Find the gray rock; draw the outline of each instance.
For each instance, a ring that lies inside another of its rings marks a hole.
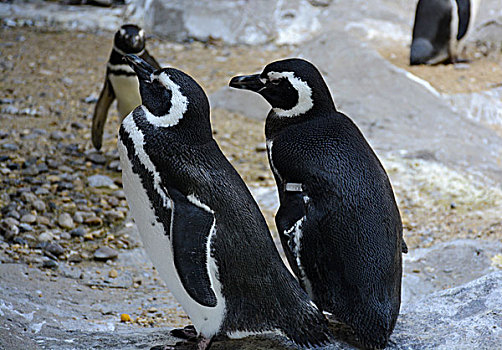
[[[59,141],[65,139],[66,136],[65,135],[62,131],[54,131],[50,133],[50,139],[57,141]]]
[[[388,348],[395,349],[498,349],[502,343],[502,328],[501,324],[502,306],[502,271],[497,271],[461,286],[443,291],[436,292],[417,303],[406,306],[402,311],[391,339],[394,344]]]
[[[492,256],[502,253],[502,243],[497,241],[462,239],[438,244],[430,248],[411,250],[404,258],[404,266],[402,300],[402,304],[413,303],[434,292],[462,285],[496,270],[491,261]]]
[[[92,175],[87,178],[88,183],[90,187],[108,187],[113,188],[111,187],[116,187],[113,180],[109,177],[104,175]]]
[[[102,165],[106,163],[106,158],[103,154],[99,153],[92,153],[87,156],[87,158],[88,160],[95,164]]]
[[[68,213],[61,213],[58,217],[58,225],[63,228],[68,229],[72,229],[74,226],[74,222],[70,214]]]
[[[33,228],[30,224],[26,223],[21,223],[19,226],[20,229],[24,232],[30,232],[34,230]]]
[[[20,220],[22,223],[26,223],[30,224],[35,223],[37,218],[36,216],[30,213],[22,216]]]
[[[105,246],[98,248],[94,253],[94,259],[100,261],[104,261],[117,258],[118,254],[119,253],[115,250],[107,246]]]
[[[42,242],[46,242],[51,241],[54,237],[54,236],[51,232],[47,231],[46,232],[42,232],[38,237],[38,241]]]
[[[42,200],[38,200],[38,199],[32,202],[32,204],[33,208],[40,212],[44,212],[46,210],[46,206],[44,202]]]
[[[84,228],[80,227],[79,227],[77,228],[76,228],[69,232],[72,237],[83,237],[85,235],[86,231]]]
[[[253,119],[262,120],[264,121],[271,108],[264,98],[258,94],[245,90],[239,90],[228,87],[224,87],[209,96],[210,101],[212,108],[222,108],[245,116]]]
[[[30,192],[22,192],[20,198],[25,202],[30,203],[34,203],[37,199],[36,195]]]

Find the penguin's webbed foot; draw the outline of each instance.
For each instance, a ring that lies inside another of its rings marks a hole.
[[[175,329],[171,330],[170,333],[171,336],[176,337],[182,339],[191,340],[195,340],[198,338],[198,334],[194,326],[192,325],[188,325],[183,328]]]

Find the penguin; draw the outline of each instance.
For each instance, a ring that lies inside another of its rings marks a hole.
[[[148,52],[145,47],[145,33],[139,26],[132,24],[126,24],[121,26],[114,36],[114,44],[107,65],[105,81],[96,105],[93,116],[92,125],[92,142],[96,150],[100,150],[102,146],[102,142],[104,127],[107,117],[109,108],[114,99],[117,98],[117,106],[121,119],[125,118],[133,109],[141,104],[138,80],[133,70],[123,61],[125,54],[136,54],[155,68],[160,70],[160,66],[157,62]]]
[[[410,65],[428,64],[430,65],[442,63],[453,63],[461,61],[458,57],[464,47],[465,39],[472,30],[479,6],[481,0],[419,0],[417,4],[410,51]]]
[[[169,289],[188,315],[194,326],[172,334],[196,332],[198,349],[208,348],[214,336],[234,338],[271,333],[284,336],[300,348],[328,344],[332,338],[328,322],[323,314],[312,302],[282,261],[276,249],[264,218],[244,182],[222,153],[212,136],[209,101],[202,88],[188,75],[174,68],[156,69],[135,55],[125,56],[139,78],[142,105],[138,107],[123,120],[119,132],[118,143],[124,190],[133,217],[140,233],[146,252]]]
[[[251,90],[263,96],[272,106],[265,123],[265,132],[269,163],[277,185],[280,203],[275,219],[281,241],[289,263],[300,283],[316,305],[327,314],[351,327],[361,345],[367,348],[384,348],[395,325],[400,306],[402,263],[401,251],[408,251],[402,236],[402,223],[391,185],[386,173],[374,152],[358,128],[350,118],[337,110],[327,86],[317,68],[305,59],[292,58],[269,63],[260,74],[233,77],[228,85],[235,88]]]

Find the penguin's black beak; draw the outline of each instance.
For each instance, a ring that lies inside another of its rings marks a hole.
[[[233,77],[229,83],[229,86],[234,88],[250,90],[255,92],[259,92],[266,87],[260,78],[260,74],[256,74],[252,75],[239,76]]]
[[[132,68],[133,68],[137,75],[140,80],[143,80],[150,81],[150,77],[152,73],[154,73],[155,69],[149,64],[137,56],[133,54],[128,54],[123,57]]]

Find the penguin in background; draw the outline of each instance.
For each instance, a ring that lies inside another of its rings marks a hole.
[[[301,348],[326,344],[332,340],[329,325],[321,311],[314,306],[307,295],[283,263],[276,249],[264,218],[244,182],[222,153],[212,136],[209,103],[204,91],[191,77],[173,67],[158,70],[135,55],[127,55],[126,59],[139,78],[142,103],[122,121],[119,133],[118,146],[121,161],[124,191],[147,253],[169,289],[187,313],[194,326],[172,332],[173,335],[196,339],[198,349],[207,349],[216,335],[234,338],[271,333],[283,336]]]
[[[445,62],[452,63],[460,61],[458,56],[462,52],[465,43],[465,39],[472,30],[481,0],[419,0],[417,4],[410,51],[410,65],[428,64],[431,65]]]
[[[261,74],[233,77],[229,83],[231,87],[250,90],[261,94],[272,106],[266,120],[265,130],[269,161],[279,191],[280,207],[275,218],[282,245],[291,266],[304,289],[321,310],[352,328],[363,348],[385,348],[399,315],[401,293],[402,251],[408,251],[403,239],[401,219],[390,182],[385,171],[374,152],[352,120],[336,109],[328,88],[316,67],[302,59],[287,59],[268,64]]]
[[[113,101],[117,98],[117,108],[122,121],[132,110],[141,104],[141,98],[139,92],[139,85],[138,80],[134,71],[124,60],[124,56],[128,54],[134,54],[140,57],[154,67],[160,70],[160,66],[157,62],[148,52],[145,47],[145,33],[139,26],[132,24],[125,24],[115,33],[113,47],[107,65],[105,82],[95,107],[92,123],[92,141],[93,145],[97,150],[101,150],[103,134],[109,108]]]

